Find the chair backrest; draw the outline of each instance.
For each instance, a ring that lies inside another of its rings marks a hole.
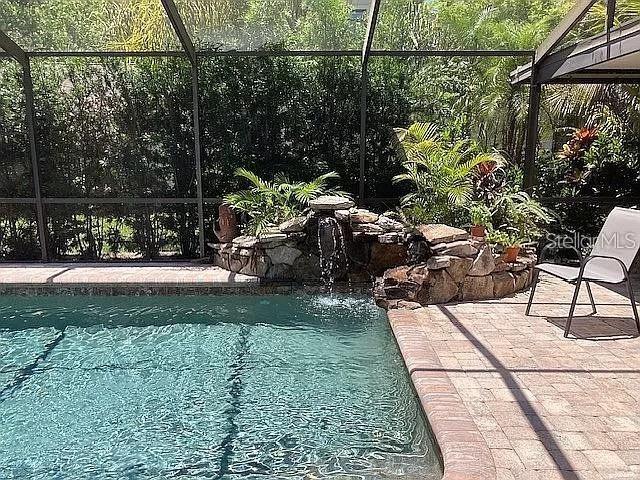
[[[640,247],[640,210],[617,207],[616,206],[608,216],[599,234],[595,245],[592,250],[591,255],[602,255],[616,258],[622,261],[628,269],[629,269]]]

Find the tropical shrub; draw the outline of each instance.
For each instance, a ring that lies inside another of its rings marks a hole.
[[[525,192],[521,191],[517,191],[505,194],[498,199],[493,208],[493,217],[498,226],[497,230],[507,234],[511,243],[517,240],[517,244],[537,240],[541,236],[543,232],[542,228],[550,223],[554,220],[554,215],[550,210],[542,205]],[[516,246],[515,242],[508,246]]]
[[[467,139],[454,141],[446,140],[442,137],[436,125],[427,123],[415,123],[407,129],[396,129],[398,155],[401,159],[405,172],[394,177],[393,182],[408,182],[412,184],[413,191],[401,199],[402,206],[406,209],[407,216],[417,222],[436,222],[459,224],[464,207],[471,201],[474,189],[474,177],[477,173],[479,166],[491,162],[496,162],[496,154],[479,152],[475,144]]]
[[[251,185],[249,189],[229,194],[223,199],[238,212],[247,213],[248,219],[243,228],[245,234],[258,235],[283,222],[301,214],[308,205],[309,201],[325,194],[345,194],[327,185],[329,180],[340,178],[334,171],[319,176],[309,182],[293,182],[287,177],[282,174],[275,175],[273,182],[265,180],[248,170],[240,168],[235,171],[236,176],[248,180]]]

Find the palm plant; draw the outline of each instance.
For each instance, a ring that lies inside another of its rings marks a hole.
[[[329,194],[345,195],[344,193],[327,185],[329,180],[340,178],[336,172],[330,172],[319,176],[309,182],[293,182],[282,174],[276,175],[273,181],[264,180],[254,173],[244,168],[240,168],[235,171],[235,175],[249,181],[252,186],[248,189],[226,195],[224,201],[236,210],[247,214],[249,219],[244,228],[244,233],[252,235],[258,235],[283,222],[302,214],[304,209],[308,207],[310,201],[322,195]]]
[[[496,160],[496,154],[478,153],[473,143],[468,140],[460,140],[452,143],[444,141],[435,125],[427,123],[415,123],[407,129],[396,129],[397,137],[397,150],[405,172],[394,177],[393,182],[411,182],[416,189],[401,199],[402,206],[407,209],[407,216],[415,222],[435,221],[440,222],[455,223],[460,209],[470,202],[473,192],[473,180],[479,166]]]

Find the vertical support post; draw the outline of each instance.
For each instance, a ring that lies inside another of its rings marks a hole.
[[[616,4],[616,0],[607,0],[607,6],[606,31],[608,35],[613,28],[615,23]]]
[[[29,142],[33,184],[35,200],[38,231],[41,249],[41,255],[42,261],[49,261],[48,251],[44,211],[41,192],[39,165],[36,142],[35,129],[35,117],[34,102],[33,85],[30,66],[30,60],[27,56],[26,62],[23,65],[23,87],[25,98],[27,135]]]
[[[366,191],[365,177],[366,175],[366,156],[367,110],[368,76],[367,63],[363,63],[361,73],[360,115],[360,121],[359,170],[359,183],[358,196],[360,206],[364,206]]]
[[[611,31],[615,24],[616,0],[606,0],[606,12],[605,31],[607,39],[607,58],[610,58],[611,54],[611,47],[609,43],[611,40]]]
[[[199,113],[198,72],[198,63],[196,51],[192,41],[186,29],[183,21],[175,4],[174,0],[161,0],[165,12],[181,44],[191,63],[193,107],[194,143],[195,153],[195,163],[197,187],[198,218],[199,232],[199,252],[200,258],[205,258],[204,215],[201,161]]]
[[[198,215],[199,235],[199,252],[200,258],[205,258],[205,252],[204,219],[204,209],[202,179],[201,156],[199,113],[198,69],[197,61],[192,64],[192,84],[193,106],[193,115],[195,158],[195,162],[197,189]]]
[[[536,182],[535,173],[535,166],[537,151],[539,127],[539,114],[542,88],[540,84],[536,83],[536,74],[535,55],[532,62],[529,102],[529,108],[527,120],[526,141],[524,167],[524,189],[530,192]]]
[[[368,24],[361,52],[361,59],[362,63],[361,72],[360,118],[360,152],[359,175],[359,203],[362,207],[365,201],[366,189],[366,132],[368,80],[368,64],[378,18],[381,0],[370,0],[370,7],[368,13]]]

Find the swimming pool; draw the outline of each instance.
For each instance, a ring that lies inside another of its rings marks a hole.
[[[373,305],[370,299],[346,296],[91,297],[71,296],[29,297],[0,297],[0,478],[164,478],[279,479],[309,478],[370,479],[376,478],[435,479],[443,476],[432,442],[384,313]]]

